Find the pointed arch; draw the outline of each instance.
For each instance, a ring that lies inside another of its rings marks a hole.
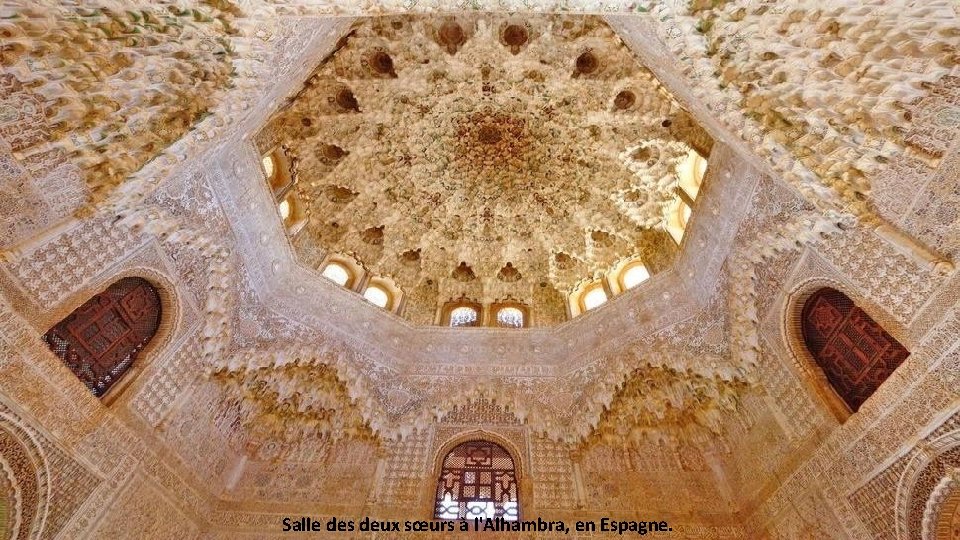
[[[855,412],[870,397],[910,354],[908,350],[844,293],[832,287],[821,287],[806,298],[800,314],[800,328],[803,345],[823,372],[832,388],[850,411]]]
[[[439,448],[437,465],[435,469],[436,487],[434,498],[434,519],[490,518],[501,517],[507,520],[519,520],[523,487],[521,487],[522,474],[518,452],[509,442],[484,431],[479,430],[458,435]]]
[[[141,277],[124,277],[114,282],[104,290],[89,299],[47,331],[43,338],[53,353],[98,397],[104,396],[132,365],[141,351],[150,343],[159,330],[162,313],[160,293],[150,282]]]

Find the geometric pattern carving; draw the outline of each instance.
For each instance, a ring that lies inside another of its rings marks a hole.
[[[143,278],[129,277],[118,281],[86,302],[44,334],[44,339],[51,349],[97,397],[102,396],[132,364],[137,354],[154,336],[159,326],[161,311],[160,298],[155,288]]]
[[[831,288],[822,288],[809,297],[803,306],[801,329],[805,345],[825,374],[832,387],[852,411],[856,412],[859,408],[910,354],[902,345],[843,293]]]
[[[133,249],[144,241],[143,235],[133,233],[129,229],[112,225],[109,219],[94,218],[85,221],[32,252],[29,257],[24,257],[12,266],[12,270],[24,286],[35,298],[35,302],[40,306],[55,305],[81,286],[98,275],[116,261],[120,260]]]
[[[517,520],[519,516],[518,487],[514,460],[504,448],[492,442],[479,440],[462,443],[451,450],[444,459],[437,486],[435,514],[436,519],[463,519],[469,517],[503,518],[507,520]]]
[[[29,448],[16,436],[18,435],[4,426],[0,426],[0,473],[4,476],[13,492],[9,498],[15,501],[14,505],[1,509],[3,513],[3,521],[9,520],[11,524],[3,526],[10,529],[13,534],[4,538],[28,539],[39,530],[42,517],[47,502],[45,490],[48,486],[43,485],[45,472],[37,470],[39,460],[34,448]]]

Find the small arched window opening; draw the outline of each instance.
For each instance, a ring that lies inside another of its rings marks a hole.
[[[666,229],[677,244],[681,243],[692,212],[691,207],[685,202],[681,198],[677,198],[671,205],[668,212]]]
[[[352,272],[345,266],[337,262],[329,262],[324,268],[322,272],[323,276],[337,284],[348,288],[354,279]]]
[[[479,323],[479,314],[477,309],[469,306],[461,306],[453,309],[450,313],[450,317],[449,325],[452,327],[462,327],[477,326]]]
[[[391,301],[390,294],[383,288],[377,285],[370,285],[364,290],[363,297],[376,306],[386,309],[390,309]]]
[[[400,287],[392,278],[385,276],[371,276],[366,280],[360,283],[363,290],[362,295],[369,302],[387,311],[399,313],[403,306],[403,300],[404,294]]]
[[[645,265],[639,262],[634,262],[625,267],[625,269],[619,274],[619,283],[621,290],[627,290],[636,286],[649,279],[650,275]]]
[[[502,446],[488,441],[477,440],[463,443],[452,449],[444,458],[437,485],[435,503],[435,519],[502,518],[508,521],[519,520],[518,480],[514,459]]]
[[[277,148],[262,156],[261,165],[268,185],[274,197],[277,201],[281,200],[292,187],[295,182],[294,174],[291,173],[291,165],[293,161],[287,155],[283,148]]]
[[[481,303],[463,296],[456,299],[446,302],[440,312],[440,317],[438,321],[440,325],[452,327],[469,327],[482,326],[484,319],[484,307]]]
[[[608,299],[607,295],[601,284],[597,283],[588,287],[584,292],[581,299],[582,310],[586,311],[594,309],[605,303]]]
[[[910,354],[902,345],[843,293],[831,288],[824,288],[816,291],[805,301],[801,314],[801,332],[805,346],[824,373],[831,386],[851,411],[855,412],[880,386]]]
[[[43,338],[50,348],[97,397],[104,396],[132,365],[140,352],[156,334],[161,320],[161,305],[159,293],[147,280],[137,277],[129,277],[117,281],[82,305],[48,331]]]
[[[607,277],[590,282],[581,284],[575,287],[572,292],[568,295],[568,306],[570,317],[576,317],[605,303],[615,291],[607,289],[608,281]]]
[[[498,326],[508,328],[523,328],[525,319],[524,314],[519,308],[511,306],[499,308],[496,316]]]
[[[696,199],[699,193],[707,167],[707,160],[694,150],[690,150],[686,158],[677,166],[678,185],[683,191],[686,196],[692,201]]]
[[[288,193],[277,205],[277,210],[281,218],[284,228],[288,235],[293,236],[303,228],[307,221],[307,214],[305,206],[302,204],[297,193],[294,189]]]
[[[268,183],[273,184],[276,173],[277,175],[276,159],[271,153],[271,155],[267,155],[262,158],[261,163]]]

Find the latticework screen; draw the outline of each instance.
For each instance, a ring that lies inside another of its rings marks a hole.
[[[464,306],[453,309],[450,314],[450,326],[453,327],[476,326],[478,323],[478,313],[476,309]]]
[[[486,441],[471,441],[459,445],[449,452],[444,460],[437,487],[435,517],[439,519],[484,518],[502,517],[507,520],[517,520],[519,516],[518,489],[514,460],[506,450],[497,444]]]
[[[907,357],[909,353],[902,345],[843,293],[831,288],[823,288],[814,293],[805,303],[802,312],[802,332],[805,345],[825,374],[831,385],[852,411],[856,411]]]
[[[89,300],[48,331],[43,337],[51,349],[96,396],[103,396],[133,363],[137,354],[155,334],[159,326],[161,314],[160,298],[155,288],[143,278],[130,277],[119,280]]]
[[[503,307],[497,313],[497,321],[499,326],[510,328],[522,328],[524,325],[524,314],[520,309],[513,307]]]

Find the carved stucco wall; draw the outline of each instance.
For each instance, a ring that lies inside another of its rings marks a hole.
[[[263,187],[249,137],[311,68],[296,60],[302,51],[322,58],[349,22],[311,17],[323,8],[281,5],[282,21],[260,4],[248,8],[261,18],[238,23],[250,47],[238,47],[242,81],[205,125],[124,184],[121,203],[37,234],[73,211],[72,198],[48,187],[73,185],[27,170],[5,136],[0,146],[4,186],[22,186],[69,207],[57,212],[44,206],[0,267],[0,412],[45,468],[49,512],[41,535],[74,538],[265,537],[278,529],[278,515],[370,514],[402,517],[429,516],[435,454],[452,436],[479,428],[498,434],[516,447],[531,479],[529,505],[539,513],[575,519],[603,514],[671,519],[679,538],[912,538],[925,516],[924,496],[956,462],[947,442],[956,430],[960,282],[930,271],[924,259],[868,226],[831,227],[809,192],[754,171],[782,170],[750,155],[750,142],[732,142],[723,118],[704,115],[703,100],[689,107],[721,141],[716,166],[737,182],[715,181],[718,193],[704,193],[704,221],[695,221],[675,269],[571,325],[520,335],[493,331],[468,338],[444,329],[417,331],[296,269]],[[909,359],[859,412],[840,424],[805,374],[786,324],[791,295],[817,280],[837,284],[912,350]],[[122,274],[143,273],[163,283],[176,314],[130,385],[106,405],[90,396],[38,338],[53,323]],[[943,77],[914,105],[913,126],[902,139],[939,157],[934,161],[901,154],[871,179],[878,214],[944,254],[956,254],[957,152],[946,143],[956,139],[954,78]],[[337,408],[373,421],[378,437],[279,441],[244,428],[243,404],[207,371],[286,363],[298,358],[338,367]],[[743,380],[735,405],[690,432],[652,429],[632,438],[613,430],[609,440],[580,442],[575,418],[551,433],[550,414],[584,405],[599,421],[601,405],[641,411],[656,401],[624,405],[615,396],[625,374],[638,367],[696,372],[728,382]],[[465,379],[483,381],[443,399],[436,387]],[[572,389],[599,382],[597,393],[546,392],[557,381]],[[303,286],[324,302],[300,308]],[[37,208],[17,205],[3,219],[26,217]],[[633,28],[640,33],[655,22],[645,17]],[[632,34],[629,20],[620,22],[626,40]],[[677,38],[663,25],[664,43]],[[673,68],[667,59],[650,69]],[[403,373],[401,384],[383,384]]]

